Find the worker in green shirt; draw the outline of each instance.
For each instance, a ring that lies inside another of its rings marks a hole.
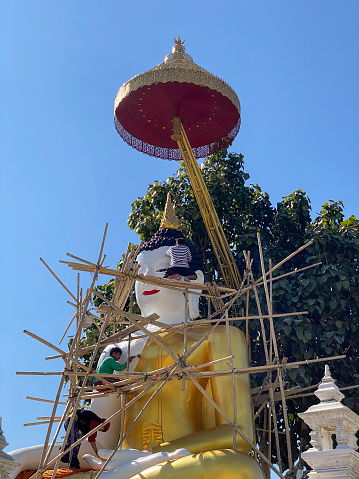
[[[127,366],[127,362],[120,364],[118,362],[121,357],[122,353],[121,348],[117,347],[113,347],[110,351],[109,356],[102,361],[98,367],[97,372],[101,374],[112,374],[116,371],[120,371],[124,370]],[[106,377],[106,380],[113,383],[119,381],[119,378],[110,377]],[[94,378],[93,381],[94,386],[103,384],[102,381],[97,378]],[[129,363],[134,359],[140,355],[135,356],[130,356],[128,361]]]

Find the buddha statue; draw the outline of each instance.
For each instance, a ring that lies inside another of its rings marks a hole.
[[[153,387],[130,407],[126,410],[123,433],[129,432],[122,445],[123,449],[157,452],[165,451],[170,453],[185,448],[191,453],[174,461],[151,467],[130,479],[186,478],[191,479],[229,478],[248,479],[263,478],[260,466],[248,453],[251,447],[240,436],[236,435],[236,450],[233,450],[233,428],[215,409],[191,381],[174,378],[166,383],[145,408],[146,403],[159,385]],[[189,294],[187,306],[184,293],[177,290],[159,287],[137,281],[135,285],[136,298],[143,316],[148,317],[155,312],[159,317],[157,321],[169,325],[184,323],[186,315],[189,321],[199,316],[199,295]],[[170,246],[174,245],[177,238],[182,236],[173,217],[171,221],[163,221],[160,230],[143,246],[137,258],[140,274],[162,278],[171,261],[166,253]],[[132,362],[129,369],[148,372],[173,365],[174,360],[152,337],[130,340],[130,355],[140,354],[140,358]],[[187,359],[186,366],[199,365],[229,356],[226,326],[218,325]],[[253,417],[249,375],[236,375],[235,380],[237,424],[240,429],[250,440],[254,441]],[[234,415],[232,376],[213,376],[197,380],[227,416],[232,420]],[[233,367],[244,368],[248,366],[244,334],[236,327],[230,327],[230,338],[233,354]],[[178,358],[184,353],[184,333],[179,330],[158,333],[159,340]],[[213,326],[194,326],[187,335],[187,349],[210,331]],[[193,245],[188,244],[192,254],[191,268],[196,271],[197,279],[192,282],[200,283],[204,281],[199,253]],[[222,361],[206,367],[211,371],[226,369]],[[124,341],[119,346],[128,351],[128,342]],[[127,401],[132,400],[136,393],[128,393]],[[153,325],[149,325],[149,331],[159,330]],[[115,406],[112,411],[107,410],[107,414],[115,412]],[[141,417],[132,425],[139,413]]]
[[[121,451],[117,451],[102,474],[107,479],[263,479],[260,465],[249,455],[250,447],[237,433],[235,451],[233,447],[233,428],[213,406],[191,380],[174,378],[168,381],[146,406],[147,402],[159,385],[155,385],[126,410],[122,434],[126,435]],[[151,372],[174,364],[173,355],[180,358],[184,352],[184,331],[175,330],[158,332],[159,327],[153,324],[146,326],[151,333],[155,332],[165,347],[173,353],[172,357],[151,337],[144,337],[143,331],[131,336],[131,340],[118,343],[123,352],[122,361],[126,361],[127,355],[141,355],[128,366],[131,371]],[[138,304],[144,317],[156,313],[161,324],[172,325],[195,320],[199,315],[199,296],[189,292],[187,305],[183,292],[136,281],[135,291]],[[159,231],[143,246],[137,258],[141,274],[150,276],[163,277],[170,263],[167,251],[182,234],[172,213],[168,211]],[[212,326],[194,326],[187,333],[187,350],[202,337],[208,335],[186,360],[186,366],[203,364],[229,357],[226,325],[219,325],[211,332]],[[235,383],[237,424],[243,434],[253,442],[254,434],[252,404],[249,379],[249,375],[235,375]],[[234,409],[232,376],[228,375],[197,378],[201,386],[228,417],[233,421]],[[240,330],[231,326],[229,330],[234,368],[244,368],[248,366],[245,338]],[[121,428],[120,416],[111,421],[111,428],[106,434],[98,432],[100,457],[106,458],[118,444]],[[101,417],[109,417],[121,408],[121,395],[112,394],[106,397],[91,400],[91,409]],[[204,283],[200,254],[193,245],[187,244],[191,251],[192,259],[190,266],[196,273],[197,277],[193,282]],[[87,453],[80,461],[84,468],[88,464],[95,469],[100,469],[103,462]],[[227,360],[215,363],[198,370],[224,370]],[[127,393],[127,401],[132,400],[137,393]],[[90,473],[72,474],[82,479]]]

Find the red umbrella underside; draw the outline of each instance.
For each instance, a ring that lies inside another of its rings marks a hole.
[[[212,154],[228,146],[234,139],[240,128],[240,115],[235,105],[226,97],[217,91],[191,83],[167,82],[143,86],[121,100],[115,111],[115,125],[118,132],[125,141],[136,149],[150,155],[166,159],[181,159],[181,155],[176,142],[171,139],[172,129],[172,118],[178,116],[182,118],[184,126],[195,156],[199,158]]]

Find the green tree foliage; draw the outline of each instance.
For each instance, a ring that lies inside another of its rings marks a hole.
[[[249,175],[243,171],[243,155],[224,152],[209,157],[201,164],[201,171],[240,271],[244,269],[243,250],[250,251],[255,278],[261,275],[256,234],[260,231],[265,260],[265,267],[269,269],[269,260],[276,264],[309,240],[313,240],[313,244],[295,256],[280,269],[275,272],[274,277],[294,269],[301,268],[320,261],[321,265],[283,278],[273,283],[273,313],[308,311],[307,315],[282,317],[274,320],[280,356],[288,358],[288,362],[345,354],[347,359],[331,362],[330,367],[339,387],[351,386],[359,383],[358,353],[359,343],[359,269],[358,265],[359,247],[359,223],[355,216],[344,219],[342,202],[330,201],[324,204],[319,215],[312,220],[309,197],[300,189],[285,197],[274,208],[269,197],[258,185],[246,185]],[[142,241],[146,241],[158,230],[165,204],[167,192],[171,193],[184,234],[201,250],[204,260],[206,279],[214,278],[220,282],[221,276],[184,166],[181,162],[177,173],[165,182],[156,182],[150,185],[146,195],[133,203],[128,225],[140,235]],[[287,402],[293,442],[293,457],[297,459],[300,443],[307,443],[309,437],[297,415],[316,400],[312,395]],[[300,368],[287,370],[284,377],[287,389],[298,385],[304,387],[316,384],[322,379],[325,363],[315,363]],[[251,360],[254,365],[265,364],[259,321],[251,320],[250,327],[252,350]],[[359,396],[358,389],[345,390],[346,398],[343,402],[358,413]],[[252,375],[252,386],[258,386],[262,384],[266,376]],[[282,410],[278,403],[278,429],[284,431]],[[286,460],[285,436],[280,434],[282,459]],[[258,428],[267,429],[263,412],[257,419]],[[250,314],[257,315],[257,306],[251,298]],[[267,444],[266,433],[259,433],[259,444]],[[261,290],[261,304],[264,312],[266,308],[264,292]],[[239,304],[244,314],[245,303]],[[277,461],[274,454],[271,460]]]

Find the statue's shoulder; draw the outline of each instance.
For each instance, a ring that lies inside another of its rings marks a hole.
[[[209,340],[213,341],[221,339],[223,342],[224,338],[227,342],[227,329],[226,325],[219,325],[212,331],[213,326],[198,326],[193,328],[193,331],[206,336],[209,332],[208,339]],[[245,336],[243,332],[238,328],[234,326],[229,326],[229,332],[231,340],[236,342],[245,343]]]

